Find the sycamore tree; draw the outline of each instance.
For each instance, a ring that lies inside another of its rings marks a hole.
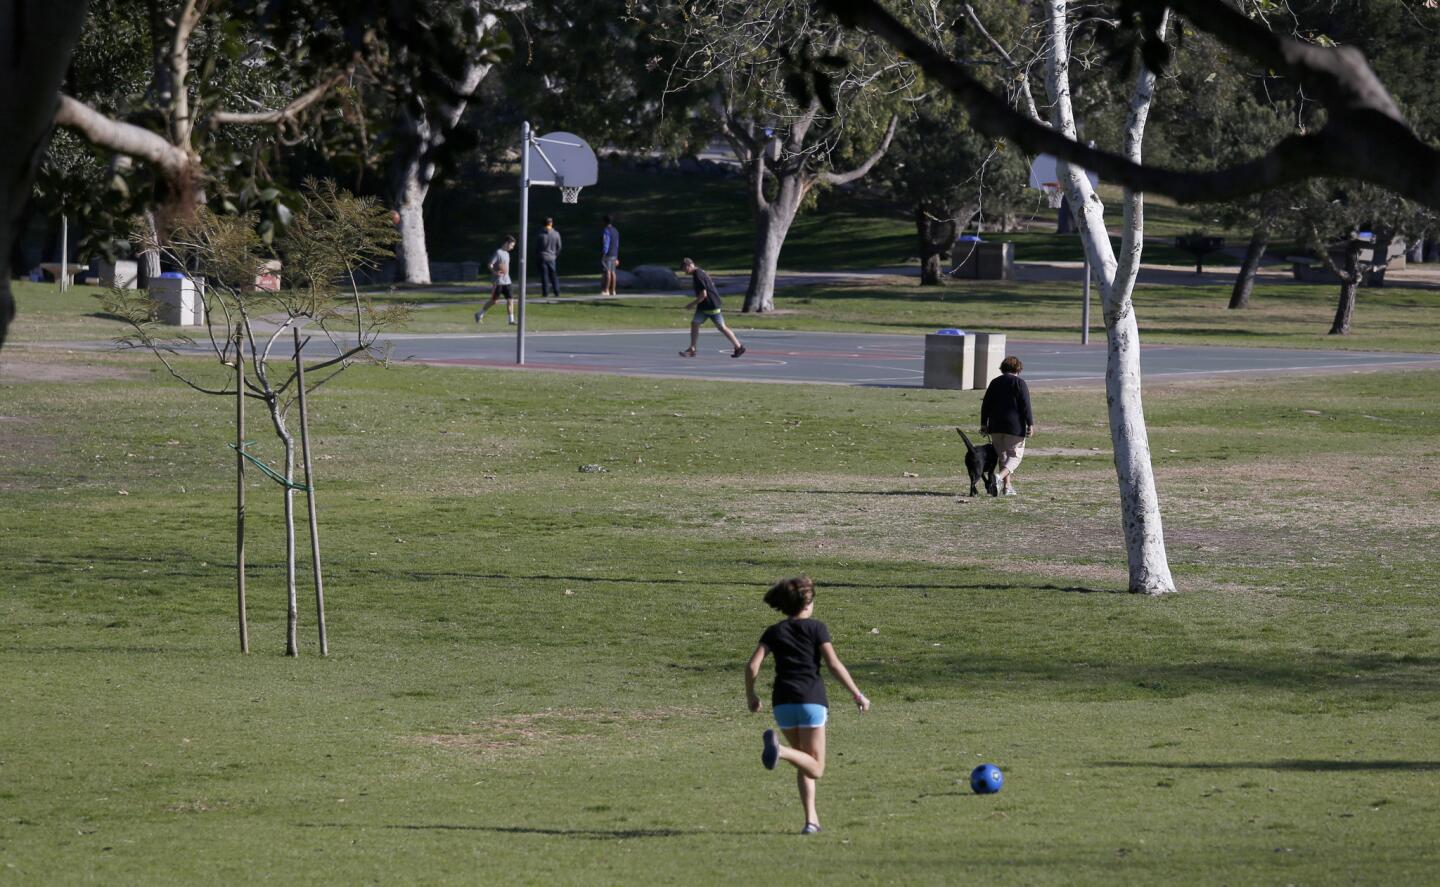
[[[462,124],[467,109],[495,64],[510,56],[511,39],[498,13],[525,9],[524,2],[491,3],[480,0],[415,0],[409,13],[429,24],[423,28],[404,27],[399,21],[383,31],[390,38],[374,67],[373,87],[387,97],[391,124],[385,135],[391,155],[389,192],[399,217],[400,239],[396,255],[402,279],[409,284],[431,283],[424,219],[424,201],[443,166],[458,152],[470,146],[473,140]]]
[[[301,142],[328,98],[344,94],[366,43],[362,21],[354,34],[324,19],[325,3],[301,3],[309,15],[307,32],[283,29],[289,19],[254,0],[94,0],[53,121],[78,135],[107,155],[131,159],[136,200],[151,234],[211,200],[227,211],[256,211],[261,238],[272,237],[291,212],[267,172],[278,148]],[[277,10],[294,13],[288,3]]]
[[[669,71],[670,89],[704,96],[703,112],[713,132],[727,140],[746,172],[749,201],[756,226],[754,254],[744,305],[746,312],[772,311],[778,262],[786,235],[796,217],[817,188],[846,185],[861,180],[888,151],[899,122],[899,104],[915,85],[909,64],[881,41],[843,27],[808,4],[780,0],[695,0],[691,3],[660,6],[656,13],[656,37],[671,44],[674,62]]]
[[[282,497],[285,536],[286,624],[285,653],[298,656],[298,599],[294,492],[306,492],[320,652],[328,653],[313,468],[309,446],[307,396],[357,361],[383,359],[377,334],[404,319],[404,308],[376,308],[359,292],[355,275],[388,257],[396,234],[388,210],[367,198],[356,198],[328,182],[310,181],[299,194],[293,219],[269,245],[259,236],[254,215],[224,215],[202,207],[158,236],[140,227],[141,247],[162,252],[182,273],[198,299],[202,321],[194,337],[158,323],[161,307],[144,291],[116,289],[102,297],[105,309],[128,322],[131,331],[122,344],[151,351],[173,378],[199,393],[235,399],[237,420],[237,579],[241,650],[247,651],[244,545],[244,472],[247,461],[276,481]],[[243,419],[246,400],[259,402],[281,449],[277,471],[244,438]],[[275,256],[284,259],[283,285],[273,292],[255,285]],[[295,422],[298,418],[304,478],[297,481]]]
[[[1377,185],[1433,209],[1440,209],[1440,151],[1419,136],[1364,52],[1356,46],[1309,43],[1272,26],[1251,10],[1209,0],[1120,0],[1113,4],[1119,26],[1134,36],[1155,71],[1164,71],[1171,56],[1163,44],[1139,38],[1137,23],[1172,11],[1190,27],[1211,35],[1238,57],[1293,78],[1326,113],[1322,126],[1288,135],[1262,147],[1253,158],[1210,169],[1172,168],[1137,162],[1119,152],[1086,145],[1015,109],[961,65],[952,60],[874,0],[816,0],[848,24],[878,36],[904,54],[963,103],[977,129],[994,137],[1007,139],[1030,153],[1049,153],[1090,170],[1106,180],[1169,196],[1186,203],[1227,200],[1314,178],[1353,178]],[[1414,17],[1430,29],[1440,26],[1440,5],[1430,0],[1386,0],[1389,10]],[[1245,6],[1276,6],[1269,0]]]
[[[1024,198],[1026,183],[1025,158],[1002,142],[985,137],[966,126],[963,112],[957,112],[942,94],[916,104],[902,122],[886,161],[874,174],[887,192],[907,205],[914,216],[922,286],[939,285],[944,281],[943,259],[948,259],[956,239],[974,222],[977,233],[991,221],[1012,214]]]

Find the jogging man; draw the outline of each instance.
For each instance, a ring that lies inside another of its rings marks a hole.
[[[491,297],[485,305],[474,314],[475,323],[481,323],[486,312],[503,296],[506,302],[507,313],[511,326],[516,323],[514,307],[511,292],[511,279],[509,274],[510,256],[509,252],[516,244],[515,236],[507,235],[501,246],[494,253],[489,264],[493,281]]]
[[[681,271],[692,275],[695,297],[685,308],[695,308],[691,323],[690,349],[679,352],[681,356],[692,358],[696,356],[696,347],[701,326],[707,320],[711,321],[733,346],[732,358],[738,358],[747,350],[724,322],[720,295],[713,281],[706,271],[697,267],[693,260],[687,257],[682,259]]]
[[[619,231],[614,227],[611,216],[607,215],[603,217],[604,227],[602,233],[602,288],[601,295],[618,296],[616,270],[618,266],[620,239]]]

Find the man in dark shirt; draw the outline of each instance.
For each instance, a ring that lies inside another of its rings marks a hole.
[[[989,435],[999,457],[999,465],[996,472],[996,482],[1005,496],[1018,495],[1010,479],[1023,458],[1026,439],[1034,434],[1034,422],[1028,386],[1020,377],[1023,366],[1018,357],[1008,356],[1000,364],[1001,375],[992,380],[988,386],[982,402],[980,432]]]
[[[685,357],[695,357],[700,327],[709,319],[733,346],[732,358],[738,358],[747,350],[724,322],[720,295],[713,281],[706,271],[697,267],[693,260],[687,257],[682,260],[681,270],[692,276],[695,298],[684,307],[688,309],[695,308],[691,323],[690,348],[679,353]]]
[[[546,218],[544,228],[539,236],[541,268],[542,297],[551,294],[558,297],[560,293],[558,284],[557,259],[562,247],[561,236],[554,227],[553,218]]]

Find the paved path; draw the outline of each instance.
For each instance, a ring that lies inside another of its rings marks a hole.
[[[923,376],[924,336],[741,330],[748,352],[739,359],[729,358],[729,345],[709,327],[701,335],[699,356],[690,360],[677,354],[688,342],[688,330],[529,334],[526,341],[527,368],[667,377],[879,386],[920,387]],[[1298,374],[1405,367],[1440,369],[1440,355],[1155,345],[1142,347],[1142,369],[1149,380],[1265,373]],[[392,335],[384,338],[394,347],[393,358],[404,362],[501,368],[516,367],[514,334],[475,334],[471,335]],[[1102,338],[1089,346],[1052,342],[1010,340],[1008,351],[1024,360],[1026,379],[1035,384],[1103,382],[1106,357]]]

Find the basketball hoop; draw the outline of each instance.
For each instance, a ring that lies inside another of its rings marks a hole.
[[[1058,182],[1045,182],[1040,186],[1047,204],[1051,209],[1059,209],[1063,204],[1065,197],[1063,190]]]
[[[579,195],[583,187],[559,186],[563,204],[577,204]]]

